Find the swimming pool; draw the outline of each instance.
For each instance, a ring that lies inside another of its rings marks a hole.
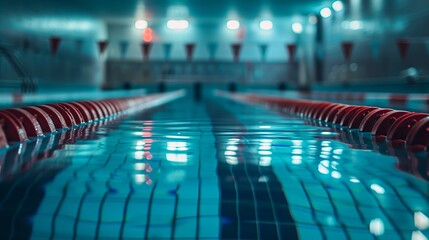
[[[383,154],[374,147],[362,148],[344,138],[343,133],[331,128],[312,125],[299,118],[283,114],[263,106],[243,104],[212,96],[195,101],[190,95],[162,106],[110,122],[96,124],[44,138],[0,151],[1,160],[0,205],[1,239],[143,239],[195,239],[405,239],[427,239],[429,235],[429,186],[427,179],[408,173],[397,166],[399,158]],[[426,160],[426,155],[417,158]]]

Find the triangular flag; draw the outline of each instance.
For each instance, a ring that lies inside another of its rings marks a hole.
[[[108,46],[108,41],[104,40],[103,41],[99,41],[98,44],[98,48],[100,56],[101,55],[105,52]]]
[[[146,61],[149,59],[150,49],[151,51],[152,44],[148,42],[145,42],[141,44],[141,48],[143,56],[143,60]]]
[[[56,36],[52,36],[50,39],[50,50],[52,55],[56,55],[57,52],[59,48],[61,42],[61,38]]]
[[[376,59],[380,58],[381,54],[381,43],[380,39],[373,39],[371,42],[371,49],[372,57]]]
[[[263,61],[267,60],[266,59],[266,55],[268,47],[268,45],[266,44],[261,44],[259,47],[261,55],[262,62]]]
[[[119,43],[120,56],[122,60],[123,59],[126,57],[129,46],[129,42],[125,40],[120,42]]]
[[[297,47],[297,45],[295,44],[287,44],[287,46],[286,46],[288,51],[289,61],[290,63],[291,61],[291,63],[295,61],[295,55]]]
[[[409,41],[406,39],[398,39],[397,41],[397,45],[401,59],[404,60],[405,60],[406,57],[408,52],[409,46]]]
[[[215,58],[218,45],[215,43],[210,43],[206,46],[208,47],[209,58],[210,60],[214,60]]]
[[[192,61],[195,48],[195,44],[191,44],[193,43],[189,44],[186,44],[185,47],[186,51],[187,61]]]
[[[240,44],[232,44],[231,47],[233,55],[233,58],[234,62],[238,62],[239,60],[241,48],[242,45]]]
[[[173,45],[169,43],[165,43],[163,46],[164,50],[164,56],[165,60],[169,60],[170,58],[172,46]]]
[[[349,61],[352,55],[352,51],[354,46],[354,43],[349,41],[347,42],[342,42],[341,45],[342,50],[343,54],[344,57],[346,61]]]

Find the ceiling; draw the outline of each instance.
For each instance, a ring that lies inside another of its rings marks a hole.
[[[171,8],[175,6],[181,6],[187,8],[189,13],[189,17],[196,20],[217,19],[224,19],[227,17],[236,17],[244,19],[251,19],[266,16],[266,17],[279,18],[288,17],[296,15],[305,15],[319,11],[322,6],[327,6],[333,1],[307,0],[39,0],[35,1],[25,0],[0,0],[0,10],[3,14],[14,15],[28,14],[34,16],[59,15],[71,18],[85,16],[99,18],[108,21],[114,21],[128,19],[133,19],[144,16],[150,19],[163,19],[169,17]]]

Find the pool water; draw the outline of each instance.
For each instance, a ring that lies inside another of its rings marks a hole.
[[[306,124],[303,120],[260,106],[237,103],[213,96],[196,101],[189,96],[164,105],[130,116],[50,136],[7,149],[0,150],[1,173],[0,178],[0,239],[196,239],[429,239],[429,184],[424,176],[413,174],[398,167],[398,157],[383,154],[374,147],[364,148],[346,141],[342,133],[330,128]]]

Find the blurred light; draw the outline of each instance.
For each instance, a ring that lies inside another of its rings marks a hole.
[[[429,219],[424,213],[420,212],[415,212],[414,215],[414,223],[416,227],[420,230],[425,230],[429,228]]]
[[[138,150],[144,150],[145,147],[143,146],[136,146],[135,149]]]
[[[227,21],[226,27],[231,30],[236,30],[240,28],[240,22],[237,20],[231,20]]]
[[[336,171],[333,171],[331,174],[332,177],[338,179],[342,177],[340,176],[342,176],[340,172]]]
[[[332,147],[323,147],[322,146],[321,151],[325,152],[329,152],[332,151]]]
[[[343,10],[344,6],[342,2],[343,1],[336,1],[332,4],[332,8],[336,11],[338,12]]]
[[[269,139],[263,139],[259,141],[262,143],[272,143],[273,140]]]
[[[385,193],[385,189],[379,185],[377,184],[372,184],[371,187],[372,190],[379,194],[383,194]]]
[[[427,238],[422,232],[418,231],[413,231],[412,234],[411,240],[427,240]]]
[[[376,219],[371,220],[369,228],[371,233],[377,236],[383,235],[384,233],[384,224],[382,220],[378,218]]]
[[[303,141],[301,140],[292,140],[293,145],[296,146],[302,146]]]
[[[360,183],[360,180],[354,177],[351,177],[350,180],[350,182],[356,183]]]
[[[226,158],[226,162],[231,165],[237,165],[238,163],[238,158],[234,156],[227,156]]]
[[[134,165],[134,169],[138,171],[146,170],[145,169],[145,163],[135,163]]]
[[[146,178],[146,175],[144,174],[135,174],[135,182],[140,184],[145,182]]]
[[[303,27],[301,23],[296,22],[292,24],[292,31],[297,34],[298,34],[302,33],[303,29]]]
[[[186,151],[188,150],[187,145],[187,143],[185,142],[167,142],[167,150],[172,151]]]
[[[328,174],[329,172],[329,171],[326,167],[321,164],[319,164],[318,167],[318,171],[323,174]]]
[[[149,23],[145,20],[136,20],[135,23],[135,25],[134,25],[136,29],[141,29],[139,30],[147,28],[148,24]]]
[[[238,149],[238,147],[236,146],[227,146],[227,148],[226,149],[230,151],[237,151]]]
[[[269,129],[272,127],[270,126],[259,126],[260,129]]]
[[[225,150],[224,155],[229,156],[235,156],[236,154],[236,152],[232,151],[226,151]]]
[[[358,30],[363,28],[363,24],[362,21],[354,20],[352,21],[343,21],[341,24],[341,26],[345,29]]]
[[[349,29],[356,30],[361,29],[362,27],[362,23],[361,21],[353,20],[355,21],[351,21],[349,27],[351,28]]]
[[[296,165],[300,165],[302,162],[302,156],[292,156],[292,164]]]
[[[335,154],[338,154],[339,155],[343,153],[343,149],[337,149],[333,150],[334,155]]]
[[[327,18],[331,16],[332,14],[332,12],[330,8],[324,8],[320,11],[320,15],[324,18]]]
[[[313,15],[310,15],[308,18],[309,23],[314,24],[316,24],[318,20],[317,21],[317,16]]]
[[[260,147],[259,145],[259,150],[271,150],[271,146],[269,145],[261,145]]]
[[[167,135],[166,138],[179,139],[188,139],[191,137],[187,136],[179,136]]]
[[[259,27],[263,30],[271,30],[273,28],[273,24],[272,21],[268,20],[264,20],[259,23]]]
[[[303,150],[301,149],[293,149],[292,152],[292,154],[302,154],[303,152]]]
[[[174,30],[183,30],[188,28],[189,26],[189,22],[186,20],[169,20],[167,23],[167,28]]]
[[[140,160],[144,159],[144,151],[136,151],[134,154],[134,158],[138,160]]]
[[[166,154],[166,159],[169,161],[179,163],[186,163],[188,160],[188,155],[186,154],[175,154],[170,153]]]
[[[261,155],[270,155],[273,153],[270,151],[258,151],[258,154]]]
[[[259,165],[262,166],[270,166],[271,164],[271,162],[272,158],[270,157],[261,157],[260,160]]]

